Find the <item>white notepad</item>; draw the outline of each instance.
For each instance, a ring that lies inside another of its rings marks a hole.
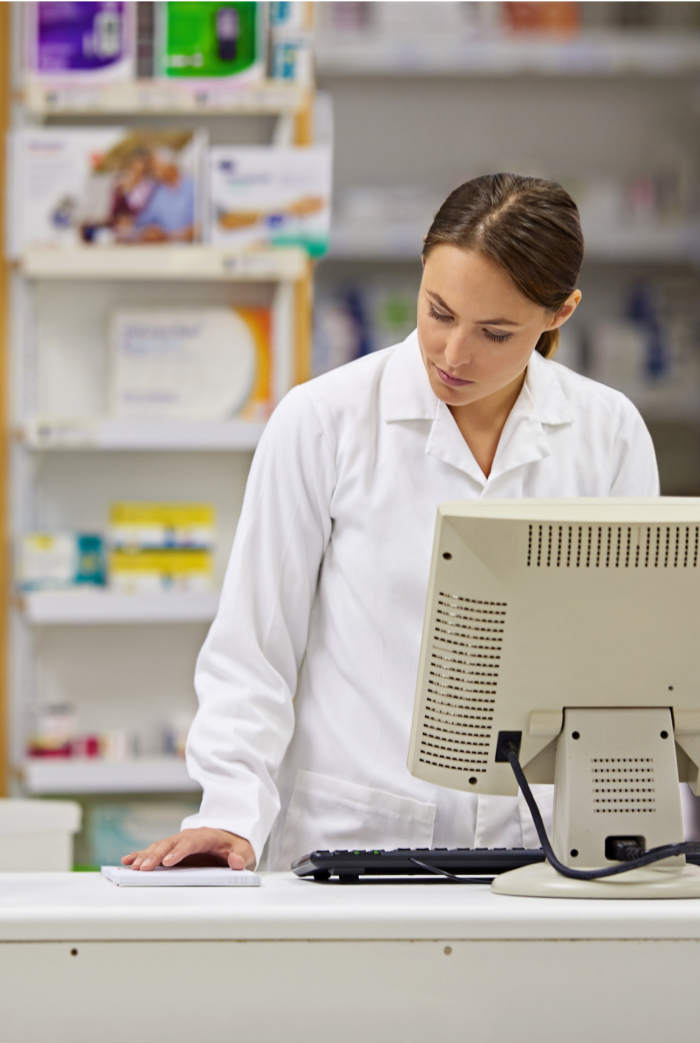
[[[150,871],[136,871],[124,866],[102,866],[101,873],[106,879],[118,886],[142,887],[147,886],[163,887],[167,886],[208,887],[237,886],[260,886],[262,881],[260,876],[248,870],[240,870],[236,871],[223,867],[182,868],[178,867],[168,868],[160,866]]]

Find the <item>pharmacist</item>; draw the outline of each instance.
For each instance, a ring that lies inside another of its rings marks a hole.
[[[501,174],[477,178],[456,189],[441,207],[425,240],[417,329],[406,341],[294,388],[275,410],[255,455],[218,613],[198,660],[195,680],[200,706],[188,738],[188,772],[204,787],[201,808],[177,834],[123,859],[138,870],[177,864],[187,854],[207,852],[224,856],[234,869],[258,862],[267,843],[266,868],[288,870],[291,860],[315,849],[452,846],[539,846],[522,799],[453,792],[410,776],[406,763],[436,510],[441,501],[479,498],[654,496],[660,491],[652,441],[636,409],[624,396],[552,362],[561,326],[578,306],[583,243],[575,203],[560,186],[543,180]]]

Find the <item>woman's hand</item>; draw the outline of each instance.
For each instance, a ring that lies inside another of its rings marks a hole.
[[[227,831],[204,827],[192,829],[186,829],[163,840],[150,845],[144,850],[130,853],[122,858],[122,864],[131,866],[133,870],[150,871],[160,865],[172,867],[187,859],[188,864],[206,865],[219,864],[223,861],[232,869],[241,870],[255,864],[255,854],[249,842],[245,839]]]

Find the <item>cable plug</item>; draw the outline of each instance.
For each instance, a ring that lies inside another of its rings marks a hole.
[[[641,857],[646,853],[646,849],[643,838],[639,837],[610,837],[606,838],[605,849],[605,856],[607,860],[624,862],[631,861]]]

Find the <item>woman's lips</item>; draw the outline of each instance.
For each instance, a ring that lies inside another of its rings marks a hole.
[[[456,378],[450,375],[436,366],[436,369],[441,381],[448,385],[454,387],[461,387],[475,383],[473,381]]]

